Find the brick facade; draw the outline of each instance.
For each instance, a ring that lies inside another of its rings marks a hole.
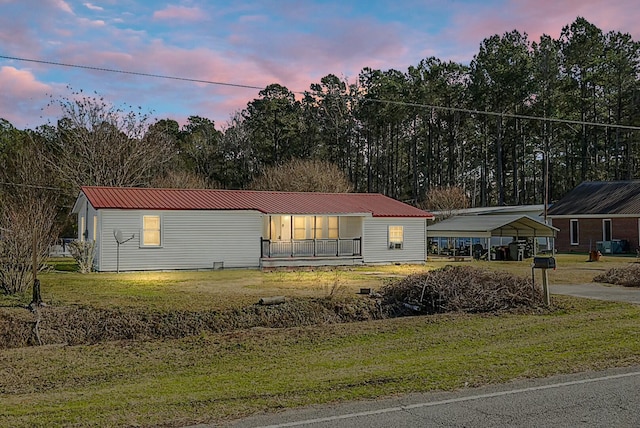
[[[557,228],[560,229],[555,240],[555,246],[558,252],[587,252],[591,250],[596,250],[596,241],[603,241],[603,219],[608,217],[602,217],[598,218],[577,218],[578,224],[578,245],[571,245],[571,219],[567,218],[556,218],[552,219],[552,225]],[[616,240],[627,240],[629,243],[629,251],[634,254],[640,247],[639,242],[640,238],[639,233],[639,217],[611,218],[611,239]]]

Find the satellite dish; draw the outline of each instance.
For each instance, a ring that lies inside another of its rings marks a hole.
[[[116,240],[119,244],[122,243],[123,239],[122,231],[119,229],[114,229],[113,233]]]

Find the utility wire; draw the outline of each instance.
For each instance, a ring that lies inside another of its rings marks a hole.
[[[0,58],[19,61],[28,62],[74,68],[84,69],[98,71],[141,76],[191,82],[208,84],[225,86],[249,89],[256,89],[261,90],[265,89],[262,87],[240,84],[213,81],[164,75],[131,71],[114,69],[83,65],[32,59],[0,55]]]
[[[9,186],[40,189],[47,190],[64,190],[63,188],[57,187],[38,185],[27,184],[8,182],[0,182],[0,185]]]
[[[376,98],[364,98],[364,102],[370,101],[373,102],[421,108],[473,114],[485,115],[497,117],[505,117],[532,120],[545,121],[557,123],[594,126],[600,127],[633,130],[640,130],[640,126],[636,126],[613,124],[608,124],[596,122],[592,122],[564,119],[544,117],[524,115],[509,113],[502,113],[469,109],[453,107],[449,107],[399,101],[375,99]]]
[[[435,110],[439,110],[497,117],[504,117],[538,121],[591,126],[616,129],[623,129],[636,131],[640,130],[640,126],[635,126],[573,120],[506,113],[502,113],[453,107],[449,107],[401,101],[388,100],[372,98],[359,98],[365,102],[372,102],[421,108]],[[249,85],[215,81],[164,75],[131,71],[99,67],[33,59],[0,55],[0,58],[4,59],[50,65],[99,71],[156,78],[190,82],[224,86],[251,89],[263,90],[263,87]],[[298,91],[291,91],[292,93],[301,94],[306,94],[306,92]]]

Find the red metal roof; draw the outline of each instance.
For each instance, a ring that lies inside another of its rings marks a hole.
[[[86,186],[81,189],[93,207],[97,209],[193,210],[254,210],[269,214],[318,215],[368,213],[375,217],[414,217],[433,218],[432,214],[383,195],[370,193],[326,193],[225,190],[182,189],[132,188]]]

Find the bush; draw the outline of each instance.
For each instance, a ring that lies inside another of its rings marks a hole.
[[[540,287],[533,287],[530,279],[525,278],[502,272],[497,272],[474,268],[469,266],[445,266],[444,268],[425,273],[414,274],[383,287],[381,291],[384,303],[398,312],[407,312],[431,314],[449,312],[466,312],[471,313],[492,312],[528,308],[538,308],[543,306],[543,296]]]
[[[597,282],[621,285],[627,287],[640,287],[640,265],[635,264],[631,264],[621,268],[613,268],[604,273],[594,277],[594,281]]]
[[[87,273],[92,272],[95,255],[95,241],[74,241],[69,244],[69,251],[78,264],[78,271],[81,273]]]

